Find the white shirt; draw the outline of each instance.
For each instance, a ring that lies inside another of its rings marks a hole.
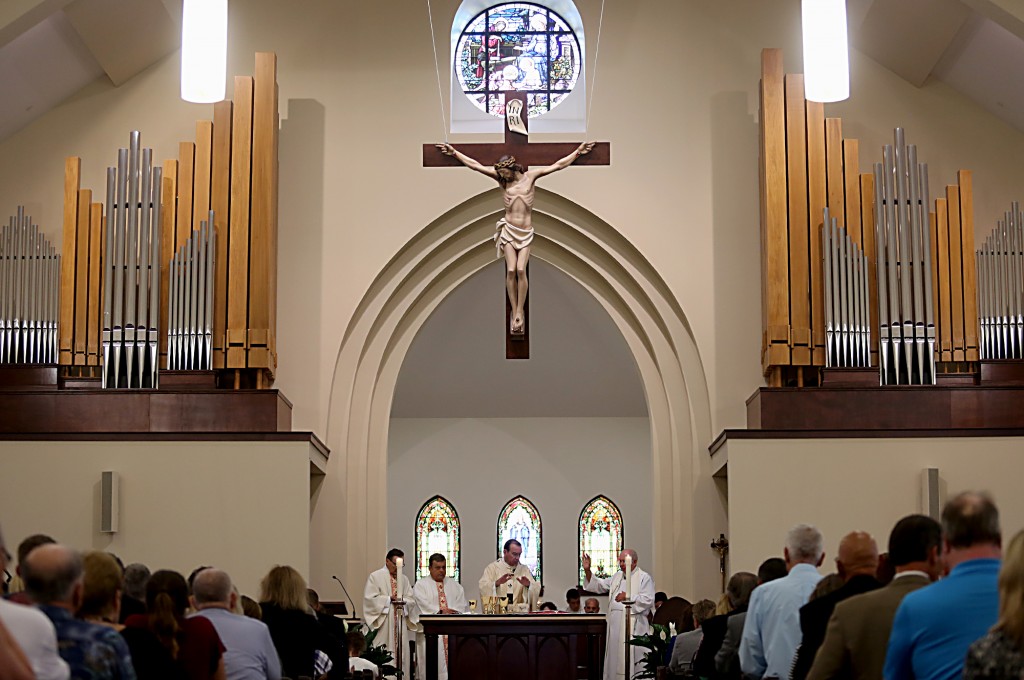
[[[27,657],[38,680],[67,680],[70,676],[69,665],[58,655],[56,634],[54,626],[47,616],[35,608],[21,605],[0,599],[0,618]]]

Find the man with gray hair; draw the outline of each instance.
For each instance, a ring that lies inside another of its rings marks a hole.
[[[0,620],[7,629],[26,657],[36,678],[40,680],[68,680],[70,673],[67,663],[58,655],[57,640],[54,625],[46,616],[33,607],[14,603],[0,598]],[[6,569],[9,557],[4,544],[2,533],[0,533],[0,571]]]
[[[84,569],[81,555],[68,547],[54,543],[38,547],[29,553],[22,567],[22,574],[28,594],[55,626],[60,656],[70,665],[72,678],[135,680],[136,676],[126,642],[112,627],[79,620],[73,617],[82,602]]]
[[[136,614],[146,614],[145,596],[146,586],[151,574],[149,569],[146,565],[139,563],[128,564],[124,569],[120,617],[120,623],[124,623],[129,616]]]
[[[963,492],[945,504],[941,518],[946,566],[951,570],[946,578],[907,594],[901,601],[894,618],[884,668],[885,680],[953,680],[961,677],[967,652],[972,643],[985,635],[996,622],[999,614],[998,582],[1001,556],[1001,532],[998,511],[992,498],[987,493]]]
[[[587,552],[583,554],[582,564],[585,576],[584,590],[598,594],[608,593],[607,638],[605,653],[604,678],[610,680],[621,677],[625,670],[624,648],[626,639],[649,633],[651,629],[646,614],[653,609],[655,589],[652,577],[638,566],[637,553],[631,549],[624,549],[617,555],[620,569],[611,576],[603,578],[593,575],[591,568],[591,559]],[[633,599],[631,622],[632,626],[627,638],[624,602],[629,594]],[[642,653],[631,655],[634,670],[629,677],[643,670]],[[630,579],[626,581],[627,557],[630,563]]]
[[[224,663],[227,680],[281,680],[281,665],[267,625],[260,621],[231,613],[237,603],[237,595],[233,590],[230,578],[226,572],[212,567],[198,571],[193,582],[192,605],[198,611],[191,616],[207,618],[214,626],[225,648]]]
[[[797,648],[801,640],[799,610],[808,600],[811,593],[821,577],[817,570],[824,560],[823,538],[821,532],[813,526],[801,524],[789,530],[784,551],[784,558],[788,571],[786,576],[762,585],[752,592],[741,639],[739,652],[740,666],[744,675],[756,678],[788,678]]]

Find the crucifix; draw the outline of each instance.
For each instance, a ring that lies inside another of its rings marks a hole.
[[[503,191],[506,215],[498,221],[495,238],[498,257],[506,259],[506,359],[529,359],[529,343],[527,266],[533,234],[532,213],[535,179],[573,164],[584,165],[610,165],[610,144],[588,142],[578,145],[574,143],[529,143],[528,132],[527,92],[505,91],[505,143],[481,143],[460,145],[459,150],[448,144],[423,144],[423,167],[465,166],[497,180]],[[485,165],[478,158],[493,165]]]

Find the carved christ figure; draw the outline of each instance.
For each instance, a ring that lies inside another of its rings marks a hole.
[[[524,334],[524,309],[528,286],[526,271],[534,230],[532,226],[532,212],[535,195],[535,182],[539,178],[570,166],[577,158],[590,152],[596,142],[584,142],[573,152],[551,165],[524,170],[517,162],[514,156],[506,155],[492,166],[486,166],[457,150],[450,144],[435,145],[443,154],[454,157],[467,167],[496,180],[502,189],[505,208],[505,216],[498,220],[494,237],[498,259],[504,257],[506,264],[506,288],[513,312],[510,330],[512,334]]]

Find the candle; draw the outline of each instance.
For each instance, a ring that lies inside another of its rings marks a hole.
[[[396,568],[397,592],[398,599],[402,599],[402,580],[401,578],[404,561],[403,557],[395,556],[394,561]]]
[[[626,591],[626,596],[627,600],[632,600],[632,595],[631,577],[632,573],[632,559],[631,555],[627,553],[625,557],[625,569]]]

